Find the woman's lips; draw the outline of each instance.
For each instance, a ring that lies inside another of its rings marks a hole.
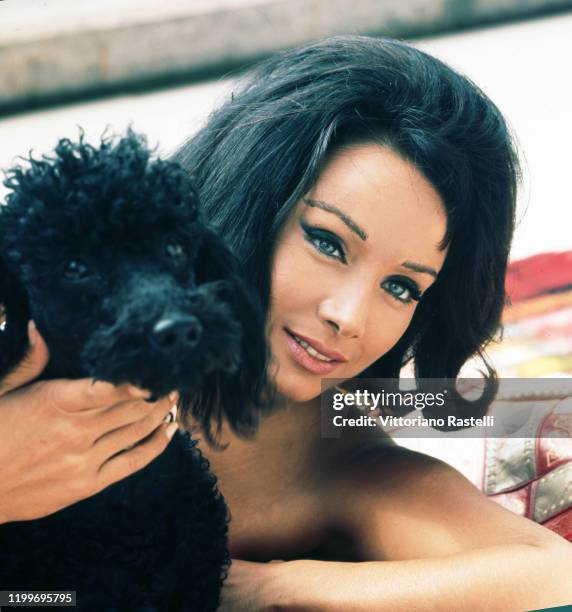
[[[326,375],[330,373],[338,366],[340,362],[336,360],[329,362],[322,361],[313,357],[300,345],[296,341],[288,331],[284,329],[286,339],[286,343],[290,353],[294,360],[305,369],[315,374]]]
[[[288,328],[285,328],[287,332],[291,335],[296,337],[304,341],[309,344],[312,348],[324,356],[330,359],[340,362],[345,362],[349,360],[342,354],[336,351],[329,349],[322,344],[318,341],[312,338],[306,337]]]

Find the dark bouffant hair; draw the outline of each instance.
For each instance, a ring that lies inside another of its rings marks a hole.
[[[507,125],[498,109],[476,85],[437,59],[403,42],[356,36],[335,36],[277,55],[261,65],[237,93],[212,115],[205,127],[178,150],[174,158],[196,178],[206,218],[219,228],[244,264],[266,309],[269,303],[271,257],[278,232],[294,206],[315,183],[325,162],[338,148],[361,142],[377,142],[392,149],[416,166],[438,191],[446,208],[448,227],[442,246],[450,249],[436,283],[426,292],[406,333],[393,349],[362,373],[361,377],[396,377],[406,361],[413,359],[417,378],[456,378],[468,357],[481,355],[487,368],[488,390],[481,402],[466,404],[462,410],[474,415],[483,411],[496,387],[494,370],[487,364],[482,349],[496,335],[505,298],[504,280],[514,224],[518,161]]]

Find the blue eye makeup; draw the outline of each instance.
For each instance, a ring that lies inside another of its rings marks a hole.
[[[403,303],[417,302],[422,298],[422,293],[417,284],[409,278],[403,277],[395,277],[387,280],[382,283],[381,286],[385,291],[395,299]]]
[[[317,227],[310,226],[302,222],[300,224],[303,230],[305,240],[309,242],[318,252],[330,258],[339,260],[343,263],[347,263],[345,251],[341,240],[333,233]]]
[[[309,225],[302,221],[299,222],[304,234],[304,239],[312,245],[315,250],[329,258],[340,261],[342,263],[347,264],[347,259],[342,240],[335,234],[327,230],[317,227]],[[383,281],[380,286],[386,292],[394,299],[400,303],[409,304],[413,302],[417,302],[422,298],[422,293],[417,283],[410,278],[401,276],[396,276]]]

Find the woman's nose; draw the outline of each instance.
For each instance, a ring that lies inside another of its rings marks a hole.
[[[334,296],[330,296],[322,301],[319,306],[318,312],[320,319],[326,323],[331,327],[340,335],[356,339],[364,335],[368,311],[368,301],[367,297],[363,292],[355,291],[347,291]]]

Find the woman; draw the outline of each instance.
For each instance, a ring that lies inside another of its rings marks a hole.
[[[376,609],[522,609],[572,601],[572,587],[566,577],[572,568],[572,546],[541,527],[514,516],[484,497],[453,469],[438,462],[353,430],[339,440],[321,439],[319,398],[322,378],[396,377],[406,359],[413,359],[417,377],[456,377],[466,360],[480,351],[496,332],[504,300],[504,278],[513,228],[517,163],[506,125],[497,108],[470,82],[436,60],[402,43],[358,37],[335,37],[284,54],[264,64],[240,92],[213,114],[203,130],[182,147],[175,158],[197,179],[206,217],[215,224],[240,256],[267,312],[278,393],[289,401],[288,411],[277,411],[262,422],[256,441],[243,441],[225,429],[221,439],[230,445],[221,454],[205,448],[231,510],[231,553],[236,560],[298,559],[280,564],[234,563],[226,589],[225,609]],[[486,402],[466,406],[466,414],[481,414]],[[493,372],[489,370],[489,391],[494,388]]]
[[[203,444],[232,513],[230,544],[235,561],[225,588],[223,609],[252,610],[276,608],[340,610],[479,609],[521,609],[571,602],[572,546],[547,530],[507,512],[483,496],[450,467],[427,457],[401,449],[382,436],[373,440],[356,429],[336,441],[320,438],[321,378],[396,377],[405,361],[414,359],[417,377],[456,377],[467,358],[479,353],[496,331],[504,299],[503,283],[513,226],[517,164],[506,126],[498,110],[477,88],[438,61],[401,43],[357,37],[337,37],[289,52],[264,64],[245,88],[213,115],[205,128],[179,151],[176,159],[197,178],[206,218],[218,227],[242,259],[266,310],[277,391],[289,406],[264,419],[255,440],[240,439],[224,426],[220,438],[229,445],[223,453]],[[35,386],[13,390],[1,401],[33,407]],[[76,413],[85,403],[83,397],[61,380],[57,392],[68,393]],[[466,414],[483,412],[485,403],[465,407]],[[257,563],[275,559],[290,559],[282,563]],[[108,410],[109,399],[98,404]]]

